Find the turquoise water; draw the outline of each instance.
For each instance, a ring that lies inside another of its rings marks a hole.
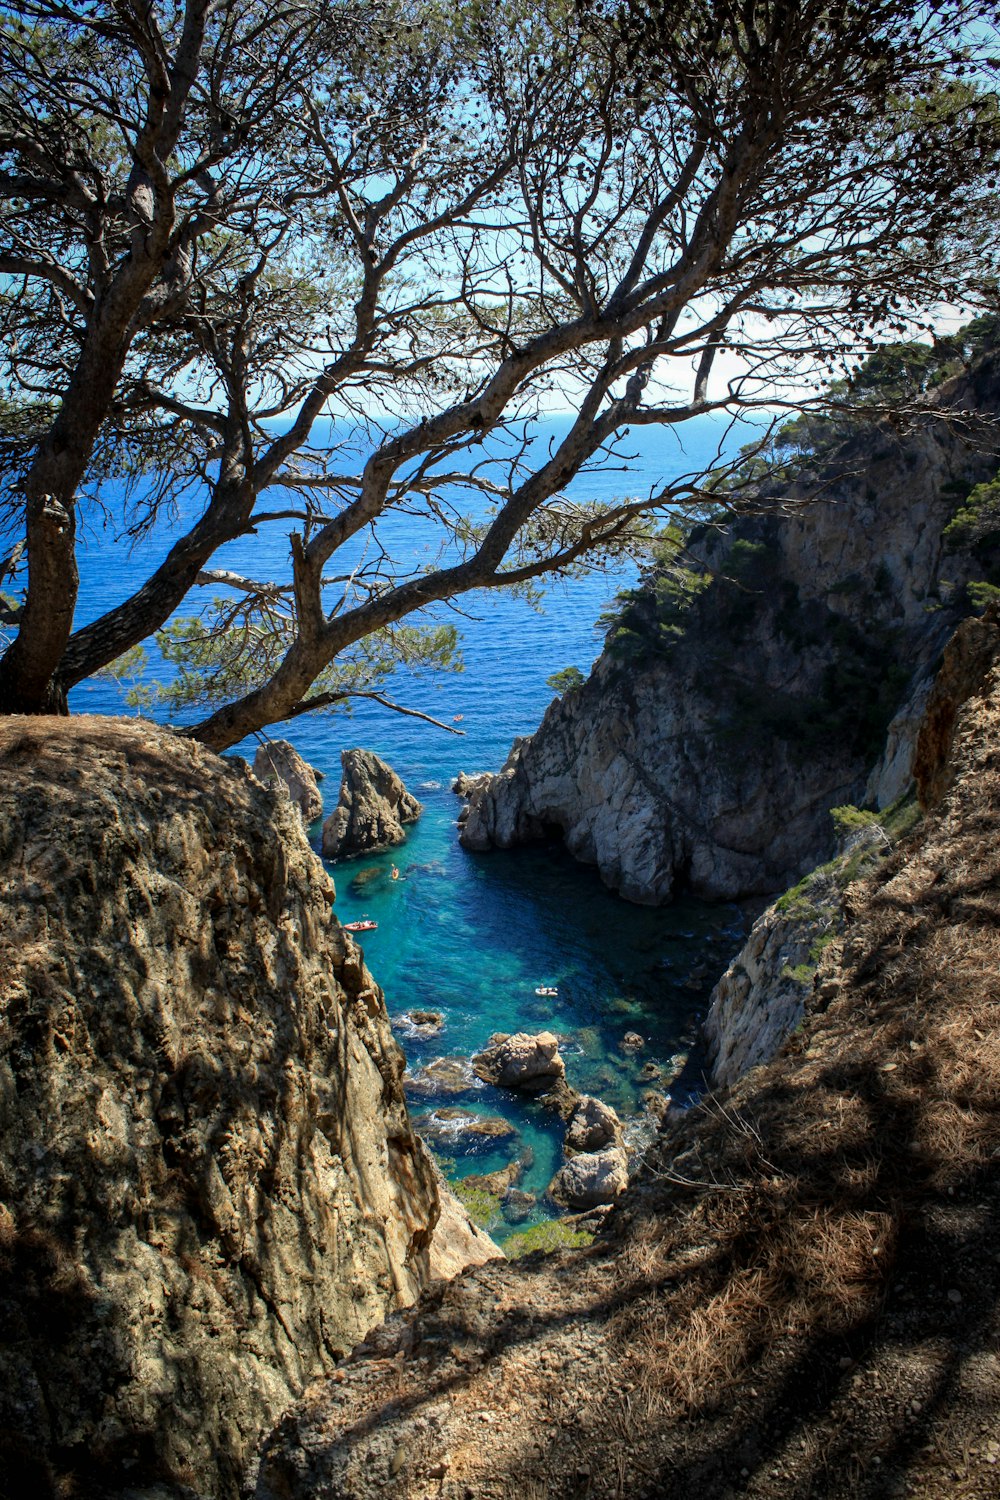
[[[327,812],[337,800],[340,749],[361,745],[391,763],[425,807],[400,850],[332,865],[341,920],[374,917],[378,930],[360,936],[368,963],[382,988],[413,1075],[438,1058],[457,1059],[465,1070],[456,1092],[413,1093],[414,1115],[427,1124],[451,1178],[495,1170],[528,1154],[521,1189],[541,1195],[559,1164],[560,1126],[535,1101],[474,1082],[466,1064],[495,1031],[552,1029],[561,1036],[570,1083],[600,1096],[626,1116],[646,1118],[643,1095],[651,1090],[683,1102],[699,1084],[699,1057],[690,1050],[710,986],[740,941],[739,911],[687,900],[659,911],[632,907],[605,890],[594,872],[577,864],[556,846],[474,856],[457,843],[458,799],[449,789],[457,773],[499,768],[515,735],[532,732],[552,697],[545,678],[572,663],[586,671],[602,647],[594,622],[619,589],[634,582],[635,566],[628,563],[546,591],[540,611],[511,596],[467,597],[457,618],[439,605],[436,618],[455,620],[462,632],[466,669],[460,676],[400,677],[391,696],[461,728],[461,737],[365,703],[349,717],[311,716],[268,732],[289,739],[326,777],[323,788]],[[640,432],[631,473],[588,474],[576,492],[593,495],[646,492],[669,475],[695,469],[723,444],[734,448],[747,434],[726,440],[719,422],[702,418],[681,451],[671,433]],[[128,554],[107,530],[92,530],[83,553],[78,621],[81,625],[132,591],[173,540],[164,524]],[[281,534],[243,540],[220,551],[214,565],[259,576],[287,576],[287,541]],[[111,681],[93,681],[72,694],[74,712],[122,712],[121,689]],[[417,562],[433,545],[414,518],[396,517],[379,533]],[[513,1133],[502,1139],[474,1133],[436,1115],[443,1108],[502,1118]],[[413,1008],[440,1012],[444,1028],[432,1037],[417,1035],[400,1019]],[[643,1037],[641,1051],[622,1049],[626,1031]],[[559,989],[556,997],[537,996],[539,986]],[[501,1239],[510,1227],[500,1222],[493,1230]],[[528,1223],[550,1211],[539,1204]],[[238,749],[252,759],[252,741]],[[402,878],[388,878],[394,862]],[[180,613],[193,613],[197,596]]]

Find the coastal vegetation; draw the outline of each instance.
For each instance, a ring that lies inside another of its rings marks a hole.
[[[412,0],[272,11],[255,0],[123,8],[110,0],[25,0],[0,20],[0,187],[6,533],[0,712],[64,712],[69,689],[154,637],[178,670],[173,707],[209,710],[188,732],[218,750],[271,722],[381,692],[398,664],[454,662],[455,637],[421,612],[477,589],[522,588],[646,546],[658,511],[705,500],[704,476],[687,474],[648,493],[587,502],[568,492],[575,475],[626,461],[629,429],[801,400],[802,382],[850,361],[942,299],[980,299],[994,265],[989,214],[998,117],[989,85],[988,5],[721,3],[508,5],[502,13]],[[75,623],[79,537],[104,516],[126,542],[171,517],[171,551],[132,595],[84,626]],[[289,567],[281,577],[236,576],[212,562],[226,541],[286,529]],[[392,555],[382,524],[397,512],[420,521],[432,562]],[[556,394],[573,412],[566,433],[546,452],[532,445],[533,421]],[[937,358],[910,352],[903,374],[919,387]],[[187,618],[175,614],[197,588],[213,601]],[[899,370],[890,362],[874,384],[895,397]]]

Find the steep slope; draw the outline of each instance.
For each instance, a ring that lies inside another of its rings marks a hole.
[[[401,1085],[404,1060],[391,1035],[381,993],[332,913],[334,888],[308,846],[296,806],[264,788],[247,770],[161,730],[121,720],[3,720],[0,731],[0,1492],[104,1497],[162,1480],[175,1493],[233,1497],[253,1444],[308,1381],[325,1372],[392,1308],[410,1302],[437,1268],[438,1188],[432,1163],[410,1127]],[[490,1242],[450,1215],[452,1269],[493,1252]]]
[[[943,800],[871,876],[847,889],[844,943],[826,955],[799,1030],[780,1057],[672,1124],[647,1156],[644,1177],[591,1250],[475,1269],[392,1320],[281,1424],[262,1460],[257,1500],[468,1500],[712,1496],[716,1500],[883,1500],[890,1496],[995,1500],[1000,1494],[1000,1042],[995,985],[1000,955],[1000,627],[989,619],[969,621],[945,664],[946,695],[937,699],[921,752],[922,778]]]
[[[626,609],[588,680],[551,705],[535,735],[515,745],[503,771],[473,792],[461,842],[471,850],[505,847],[558,832],[574,856],[597,866],[605,882],[630,900],[655,904],[686,888],[704,896],[730,898],[782,890],[831,852],[830,806],[871,796],[881,806],[898,796],[907,782],[913,737],[936,657],[968,605],[963,584],[981,575],[981,558],[949,547],[941,533],[970,488],[996,470],[996,436],[963,418],[950,421],[925,419],[901,435],[887,425],[865,426],[842,442],[807,480],[771,493],[772,514],[748,515],[691,533],[682,562],[654,574]],[[950,412],[973,407],[986,419],[1000,407],[1000,358],[991,354],[968,377],[950,382],[937,399]],[[878,765],[892,716],[889,751]]]

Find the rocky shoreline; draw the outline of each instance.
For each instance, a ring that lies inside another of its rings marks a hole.
[[[965,585],[984,574],[983,544],[948,528],[965,496],[996,469],[995,441],[988,431],[1000,405],[1000,357],[991,353],[935,397],[940,408],[960,411],[961,420],[923,419],[902,432],[879,423],[862,426],[819,460],[815,472],[766,496],[769,513],[730,516],[692,529],[671,562],[657,568],[623,606],[590,677],[551,704],[535,734],[517,740],[497,774],[462,779],[461,844],[476,853],[557,836],[574,857],[596,866],[606,884],[634,903],[660,905],[684,890],[713,900],[771,896],[791,885],[834,852],[829,808],[866,801],[884,808],[905,792],[916,731],[939,652],[972,602]]]

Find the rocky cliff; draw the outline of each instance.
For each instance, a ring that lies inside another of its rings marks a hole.
[[[940,1500],[941,1496],[1000,1497],[1000,1257],[1000,1046],[995,980],[1000,956],[1000,628],[988,619],[968,621],[951,652],[921,738],[921,785],[936,797],[927,817],[843,895],[843,939],[827,947],[795,1032],[778,1056],[690,1111],[673,1115],[605,1231],[589,1249],[485,1266],[430,1292],[367,1339],[332,1381],[319,1382],[271,1437],[262,1458],[256,1500],[504,1500],[517,1495],[563,1500],[705,1496],[726,1500]]]
[[[322,851],[325,857],[333,859],[395,846],[405,840],[404,824],[415,821],[422,813],[422,805],[407,790],[399,776],[373,752],[360,749],[351,749],[341,752],[342,776],[338,804],[324,823],[322,831]]]
[[[887,424],[860,423],[796,483],[770,489],[762,514],[727,514],[692,531],[671,565],[657,568],[625,606],[588,680],[551,705],[535,735],[516,743],[501,773],[473,791],[461,842],[474,851],[511,845],[557,833],[576,857],[597,866],[605,882],[632,901],[659,903],[681,888],[709,897],[735,897],[780,891],[831,852],[830,806],[870,798],[880,806],[896,799],[908,782],[914,734],[937,656],[968,603],[964,585],[983,574],[982,548],[955,547],[942,533],[971,488],[996,470],[996,437],[966,416],[972,408],[987,420],[1000,407],[1000,359],[991,354],[937,396],[938,413],[899,433]],[[967,412],[962,419],[940,420],[943,410]]]
[[[845,808],[855,827],[844,830],[844,845],[835,858],[816,869],[764,911],[714,989],[703,1029],[715,1087],[731,1087],[753,1068],[771,1061],[808,1013],[837,995],[853,883],[874,873],[912,829],[921,811],[937,808],[962,767],[962,757],[952,752],[959,718],[964,712],[966,751],[973,736],[977,713],[991,735],[996,731],[986,711],[1000,662],[1000,614],[992,604],[983,618],[964,621],[946,647],[916,733],[913,767],[917,793],[878,820]],[[991,754],[987,739],[982,748],[985,764]]]
[[[6,719],[0,726],[0,1465],[4,1493],[103,1498],[163,1482],[171,1495],[234,1496],[253,1444],[308,1382],[325,1372],[392,1308],[409,1303],[433,1274],[497,1252],[448,1205],[449,1242],[436,1242],[440,1192],[430,1160],[411,1128],[402,1092],[403,1056],[391,1037],[382,995],[333,913],[334,887],[308,847],[298,809],[257,782],[241,762],[227,762],[171,734],[129,721]]]

